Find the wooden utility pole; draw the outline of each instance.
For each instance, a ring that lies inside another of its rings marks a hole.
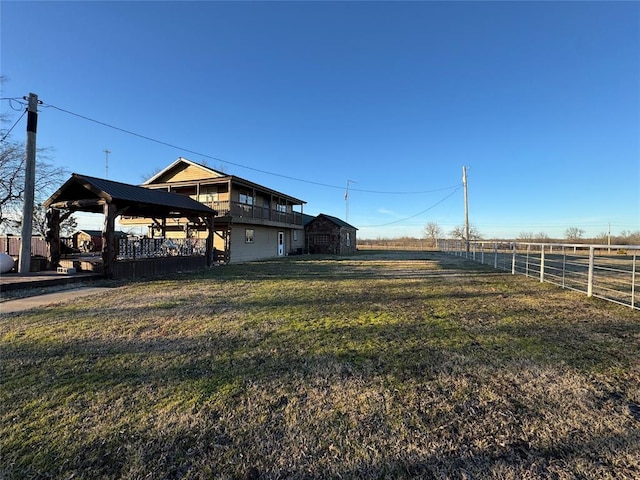
[[[463,173],[464,200],[465,208],[465,232],[466,252],[469,253],[470,249],[470,229],[469,225],[468,204],[467,177],[466,167],[464,166],[462,167]]]
[[[19,273],[27,273],[30,271],[31,259],[31,245],[35,188],[36,139],[37,123],[37,114],[38,96],[30,92],[28,99],[28,107],[26,149],[25,183],[21,239],[21,245],[19,261]]]

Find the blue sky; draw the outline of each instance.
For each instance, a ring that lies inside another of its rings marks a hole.
[[[579,227],[590,237],[611,229],[612,234],[640,228],[640,2],[35,2],[1,2],[1,72],[6,78],[1,97],[21,97],[33,91],[41,99],[37,145],[52,148],[52,161],[74,172],[137,184],[182,156],[305,200],[304,213],[336,215],[359,228],[360,238],[422,236],[426,223],[437,222],[446,233],[464,222],[462,166],[468,166],[469,219],[484,237],[514,237],[526,231],[562,238],[568,227]],[[64,112],[60,109],[178,147],[163,145]],[[80,215],[81,227],[100,227],[101,219]],[[25,120],[14,131],[15,140],[23,137]],[[110,150],[108,174],[105,167],[105,148]],[[348,206],[344,196],[348,179],[350,187]],[[2,110],[11,112],[9,102],[2,101]]]

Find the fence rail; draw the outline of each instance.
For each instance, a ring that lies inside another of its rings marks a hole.
[[[577,291],[636,309],[640,309],[640,293],[638,289],[640,282],[640,268],[638,260],[640,256],[640,245],[615,245],[561,244],[517,242],[470,242],[468,250],[465,241],[453,240],[440,240],[440,250],[453,255],[460,256],[516,274],[537,278],[542,282],[547,282]]]
[[[0,252],[5,253],[11,256],[19,256],[21,249],[21,236],[4,236],[0,236]],[[33,236],[31,239],[31,255],[45,257],[48,255],[48,248],[46,240],[40,236]],[[68,246],[72,245],[72,238],[60,238],[61,242]]]

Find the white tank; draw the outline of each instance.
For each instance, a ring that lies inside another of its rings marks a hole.
[[[15,263],[13,258],[9,255],[5,253],[0,253],[0,273],[6,273],[12,270],[14,266]]]

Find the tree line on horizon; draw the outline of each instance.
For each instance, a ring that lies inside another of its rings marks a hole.
[[[585,231],[578,227],[567,227],[562,238],[554,238],[543,232],[521,232],[514,238],[485,238],[473,224],[469,227],[469,241],[511,241],[539,243],[555,242],[560,243],[575,243],[611,245],[640,245],[640,230],[634,231],[626,230],[611,236],[606,232],[599,234],[594,237],[585,237]],[[374,239],[358,239],[358,246],[376,246],[393,243],[395,244],[436,247],[439,240],[444,239],[453,239],[466,241],[466,230],[464,225],[454,227],[451,231],[446,232],[435,222],[429,222],[424,226],[423,236],[419,238],[407,236],[392,238],[378,237]]]

